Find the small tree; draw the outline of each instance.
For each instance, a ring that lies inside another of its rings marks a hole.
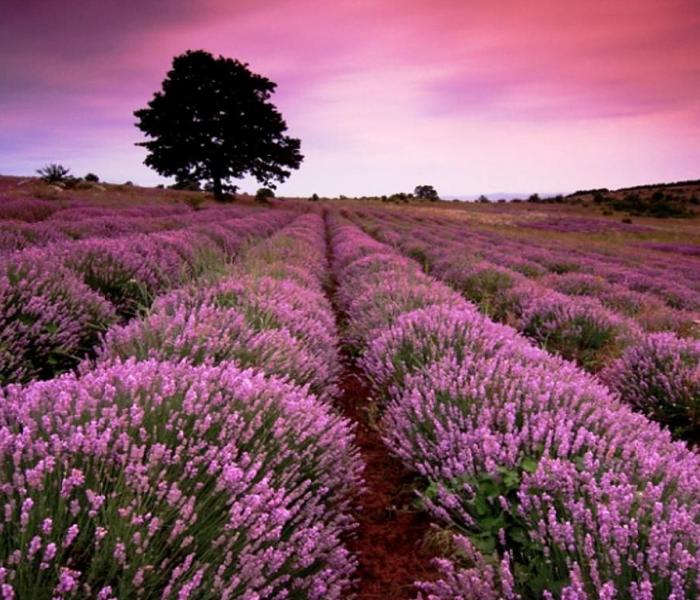
[[[439,200],[439,196],[437,192],[433,186],[429,185],[418,185],[414,190],[414,194],[416,198],[428,200],[435,201]]]
[[[36,171],[45,183],[52,183],[52,184],[65,182],[70,176],[70,169],[67,168],[59,164],[51,163]]]
[[[313,201],[319,201],[320,199],[317,193],[313,193],[315,194],[312,194],[311,199]]]
[[[99,177],[95,174],[91,172],[85,175],[84,180],[90,182],[95,183],[99,182]]]
[[[162,175],[174,176],[180,180],[210,181],[216,198],[221,200],[231,181],[250,174],[262,184],[271,188],[274,181],[284,181],[290,174],[290,169],[298,169],[303,159],[300,151],[300,140],[286,136],[287,126],[280,113],[269,100],[276,87],[274,82],[249,70],[247,64],[221,56],[217,58],[202,50],[187,52],[173,59],[172,67],[162,84],[162,91],[156,92],[147,107],[136,111],[137,126],[150,140],[136,144],[145,147],[149,153],[144,162]]]
[[[482,195],[479,196],[478,201],[480,203],[490,203],[490,201],[487,196],[486,196],[482,194]]]
[[[255,197],[256,201],[263,203],[268,203],[270,199],[275,197],[274,191],[268,188],[263,187],[257,190]]]

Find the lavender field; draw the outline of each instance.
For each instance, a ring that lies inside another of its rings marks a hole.
[[[561,599],[692,599],[700,596],[700,233],[693,221],[602,217],[554,206],[533,210],[505,204],[486,206],[420,202],[399,206],[378,201],[279,199],[267,203],[195,201],[185,192],[109,189],[100,195],[76,192],[49,199],[5,181],[0,194],[0,586],[1,598],[131,598],[324,599],[372,598],[392,584],[389,598],[434,600]]]

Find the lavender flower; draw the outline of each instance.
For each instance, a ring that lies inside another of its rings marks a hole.
[[[694,437],[700,432],[700,341],[681,339],[670,333],[659,333],[643,337],[638,344],[629,347],[620,358],[601,373],[601,379],[626,402],[650,417],[668,425],[678,433]]]
[[[291,588],[308,598],[344,598],[355,563],[340,541],[353,525],[348,511],[359,484],[360,469],[348,424],[323,404],[291,385],[228,365],[214,368],[147,361],[130,361],[96,369],[80,378],[68,376],[22,388],[10,386],[0,404],[1,458],[7,478],[0,488],[2,552],[0,566],[6,588],[18,597],[49,597],[53,594],[91,594],[111,588],[120,597],[154,596],[172,598],[194,594],[226,598],[279,597]]]
[[[75,366],[97,341],[99,334],[116,320],[114,309],[105,299],[92,291],[54,257],[40,251],[27,250],[7,261],[0,268],[0,383],[23,382],[35,378],[47,378]]]

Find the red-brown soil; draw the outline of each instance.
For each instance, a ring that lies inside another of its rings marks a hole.
[[[426,546],[425,537],[430,525],[426,515],[412,506],[415,496],[412,484],[414,477],[398,460],[389,454],[378,433],[368,422],[367,408],[368,391],[356,369],[350,364],[342,380],[343,393],[339,401],[343,414],[357,425],[356,441],[366,466],[364,474],[367,490],[361,499],[361,509],[356,516],[359,524],[356,536],[347,544],[359,561],[357,593],[359,600],[381,599],[390,600],[405,600],[416,597],[413,581],[432,579],[435,575],[430,553]]]
[[[364,475],[366,490],[362,496],[356,518],[359,526],[347,545],[359,561],[356,590],[358,600],[407,600],[416,596],[414,581],[434,579],[437,572],[432,563],[433,556],[425,543],[430,524],[426,515],[414,506],[415,496],[413,485],[416,476],[404,467],[399,460],[390,455],[376,428],[371,425],[369,415],[369,391],[367,383],[352,357],[343,349],[344,372],[341,379],[342,394],[337,402],[341,412],[356,425],[356,442],[365,465]],[[341,333],[345,319],[335,301],[336,280],[332,277],[326,290],[334,308]],[[331,246],[329,242],[328,247],[328,261],[332,264]]]

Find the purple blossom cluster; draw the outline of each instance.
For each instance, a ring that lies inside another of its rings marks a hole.
[[[14,254],[2,262],[0,274],[0,383],[23,382],[35,378],[46,378],[72,367],[92,348],[98,338],[116,319],[133,316],[157,296],[174,287],[182,285],[210,270],[224,267],[236,253],[251,240],[267,236],[290,221],[294,215],[285,211],[259,211],[245,217],[216,223],[213,235],[208,235],[206,224],[167,232],[135,235],[112,239],[96,239],[57,243],[43,248],[30,248]]]
[[[438,257],[432,256],[431,263],[447,252],[473,262],[485,260],[520,273],[530,278],[537,278],[548,273],[559,275],[574,273],[591,274],[619,287],[640,292],[647,292],[648,296],[656,298],[670,310],[697,312],[700,308],[700,271],[697,260],[691,256],[663,256],[655,252],[645,252],[637,245],[615,246],[613,252],[606,246],[582,248],[580,243],[563,243],[560,238],[522,238],[511,233],[506,229],[494,230],[470,229],[466,232],[464,227],[453,220],[434,221],[418,220],[409,213],[398,215],[384,210],[364,214],[363,225],[368,222],[388,242],[387,233],[394,241],[399,232],[398,245],[404,248],[417,245],[430,254],[438,253]],[[691,313],[690,318],[698,316]]]
[[[336,382],[340,368],[335,322],[331,306],[323,291],[324,276],[327,272],[323,221],[317,214],[302,215],[270,238],[252,247],[241,256],[230,273],[208,286],[202,283],[167,294],[157,300],[146,317],[109,330],[97,355],[101,361],[133,357],[139,360],[157,359],[175,361],[186,360],[195,364],[217,364],[232,360],[242,367],[256,367],[271,375],[283,376],[309,389],[322,400],[331,399],[337,390]]]
[[[424,507],[452,533],[453,549],[440,563],[443,576],[437,581],[420,583],[421,598],[439,599],[556,598],[571,600],[602,598],[695,598],[700,592],[700,458],[683,443],[673,441],[668,432],[614,397],[606,387],[571,363],[534,346],[512,328],[491,322],[468,302],[385,246],[376,244],[357,228],[337,218],[331,220],[332,240],[341,297],[352,329],[356,319],[359,360],[383,405],[381,428],[386,445],[429,484],[419,492]],[[390,305],[406,306],[404,311],[387,311],[383,326],[376,319],[366,325],[349,300],[366,270],[362,296]],[[419,280],[416,305],[404,300]],[[383,282],[392,280],[396,299]]]
[[[190,228],[197,224],[210,224],[248,216],[255,210],[237,206],[233,207],[209,208],[196,212],[189,209],[185,213],[181,207],[163,207],[162,214],[156,214],[152,207],[133,207],[117,209],[90,206],[58,210],[45,219],[31,219],[31,214],[23,215],[24,219],[0,218],[0,255],[7,255],[25,248],[43,246],[59,241],[65,241],[94,238],[104,239],[121,237],[136,234]],[[14,206],[31,208],[32,202],[25,200],[20,203],[16,201],[0,205],[0,214],[15,214],[10,210]]]
[[[45,378],[76,365],[78,357],[88,351],[98,340],[98,335],[116,321],[116,311],[112,305],[82,282],[78,276],[63,265],[58,257],[45,255],[39,251],[29,250],[0,264],[0,385],[11,382],[22,382],[37,378]]]
[[[0,484],[0,538],[2,542],[0,581],[4,598],[204,598],[286,598],[341,599],[350,584],[354,561],[341,542],[353,523],[347,512],[359,481],[359,468],[349,425],[326,405],[296,386],[228,363],[212,367],[165,362],[132,360],[99,367],[79,378],[69,375],[23,388],[11,385],[0,399],[0,458],[5,476]]]
[[[522,221],[517,224],[521,227],[550,231],[568,233],[593,233],[626,232],[641,232],[654,231],[649,227],[615,221],[608,219],[597,219],[582,217],[578,217],[571,215],[564,216],[553,216],[545,219]]]
[[[668,303],[692,308],[698,294],[684,283],[673,282],[647,268],[634,269],[593,260],[580,252],[566,254],[536,246],[511,245],[508,240],[476,232],[477,242],[455,230],[454,223],[416,223],[408,214],[397,217],[383,212],[354,217],[381,240],[389,240],[402,252],[415,258],[432,273],[461,292],[487,315],[518,329],[544,348],[595,372],[605,369],[628,348],[636,346],[645,332],[672,332],[681,337],[695,339],[700,335],[698,314],[683,308],[671,308]],[[518,259],[502,260],[502,246],[521,249]],[[659,377],[675,378],[674,372],[664,373],[663,368],[672,368],[669,362],[655,361]],[[547,268],[543,273],[531,268],[532,264]],[[690,286],[694,282],[691,277],[685,279]],[[666,298],[665,303],[659,294],[662,290]]]
[[[601,379],[625,401],[650,417],[671,427],[676,432],[696,440],[700,432],[700,341],[681,339],[669,332],[648,335],[626,349],[623,355],[601,373]]]
[[[700,257],[700,246],[693,244],[656,243],[652,242],[642,243],[642,247],[663,252],[692,256],[696,256]]]
[[[55,203],[35,198],[12,199],[8,198],[4,198],[0,196],[0,221],[10,220],[31,223],[44,220],[60,209]]]
[[[349,597],[356,561],[344,545],[355,525],[352,513],[362,484],[362,464],[356,448],[352,426],[331,407],[339,366],[335,320],[324,290],[328,275],[324,222],[316,213],[294,219],[270,238],[246,247],[225,275],[161,294],[144,317],[108,329],[96,362],[83,362],[79,373],[22,386],[10,385],[0,395],[0,458],[5,476],[0,484],[0,589],[4,598],[94,597],[106,600],[135,597],[276,599],[281,598],[340,599]],[[188,247],[162,235],[156,238],[164,246],[171,243],[186,261]],[[269,229],[277,229],[290,216],[265,215]],[[250,238],[259,237],[262,225],[248,226]]]
[[[595,298],[583,296],[576,298],[562,294],[547,288],[531,289],[529,283],[522,286],[520,319],[517,324],[519,330],[543,348],[575,362],[590,371],[597,371],[612,360],[639,335],[638,329],[632,321],[606,308]]]

